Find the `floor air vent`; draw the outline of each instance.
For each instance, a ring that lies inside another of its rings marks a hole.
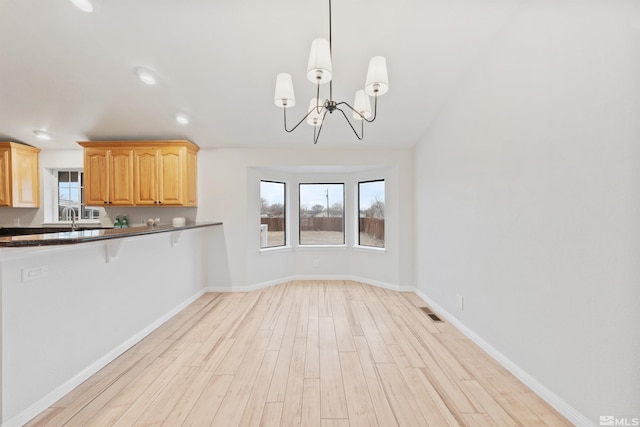
[[[437,322],[442,322],[444,321],[437,316],[429,307],[419,307],[419,309],[423,311],[427,316],[431,318],[432,321]]]
[[[443,322],[443,320],[439,318],[436,314],[432,313],[427,315],[435,322]]]

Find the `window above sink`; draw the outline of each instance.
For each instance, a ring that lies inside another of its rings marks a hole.
[[[75,216],[76,223],[86,220],[92,222],[95,220],[99,222],[99,210],[96,208],[86,207],[84,203],[84,175],[82,170],[57,170],[54,176],[57,180],[57,222],[72,223],[71,215]]]
[[[84,202],[84,175],[82,167],[59,167],[46,170],[44,182],[43,212],[44,216],[41,226],[45,228],[71,228],[73,222],[71,217],[73,213],[77,227],[86,229],[100,227],[102,218],[105,214],[104,209],[96,207],[87,207]]]

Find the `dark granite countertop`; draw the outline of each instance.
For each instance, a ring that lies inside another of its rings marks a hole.
[[[174,227],[170,225],[148,226],[143,226],[118,229],[98,229],[58,232],[54,233],[23,235],[6,236],[0,237],[0,247],[27,247],[56,245],[75,244],[102,240],[115,239],[150,234],[161,233],[214,226],[223,224],[220,222],[202,222],[204,223],[188,224],[182,227]]]
[[[69,226],[56,227],[52,226],[36,227],[18,227],[14,226],[8,227],[0,227],[0,237],[10,236],[25,235],[39,234],[54,233],[76,231],[80,231],[100,229],[111,229],[114,227],[106,227],[98,225],[95,226],[91,225],[84,225],[83,225],[74,230]]]

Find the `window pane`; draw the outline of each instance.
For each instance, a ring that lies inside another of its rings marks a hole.
[[[261,215],[260,248],[266,248],[286,245],[286,224],[285,187],[285,183],[266,181],[260,181]]]
[[[85,208],[84,203],[83,171],[67,171],[57,170],[58,182],[58,221],[70,221],[72,212],[76,219],[99,219],[99,211],[94,208]],[[63,214],[63,212],[64,208],[68,208]],[[81,214],[80,218],[77,213]]]
[[[344,245],[344,184],[300,184],[300,245]]]
[[[385,236],[384,232],[385,228],[385,184],[383,179],[378,181],[359,182],[359,245],[385,248],[385,244],[384,240]]]
[[[70,190],[68,187],[64,187],[61,185],[59,189],[59,198],[58,205],[62,207],[69,206],[71,202],[71,197]]]
[[[61,183],[65,182],[68,183],[69,181],[69,172],[67,171],[59,171],[58,174],[58,182]]]
[[[99,216],[98,211],[97,209],[87,208],[83,208],[82,219],[97,219]]]
[[[74,206],[79,206],[80,202],[79,188],[78,188],[77,184],[72,184],[69,190],[69,194],[70,198],[71,201]]]

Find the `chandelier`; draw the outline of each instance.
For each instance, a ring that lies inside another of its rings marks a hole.
[[[326,115],[339,111],[344,117],[358,139],[362,141],[364,134],[364,122],[373,122],[377,115],[377,98],[388,91],[389,87],[386,60],[383,56],[375,56],[370,60],[364,88],[356,92],[353,106],[343,101],[338,102],[333,99],[331,1],[329,0],[329,40],[318,38],[312,41],[307,70],[307,77],[309,81],[317,86],[316,97],[311,99],[307,114],[291,129],[287,129],[287,110],[295,105],[295,98],[291,75],[287,73],[281,73],[277,75],[274,101],[277,107],[283,107],[284,117],[284,128],[286,132],[293,132],[300,124],[305,121],[314,128],[314,144],[317,144]],[[320,98],[320,86],[329,82],[329,97],[322,102]],[[355,128],[344,109],[351,112],[353,119],[361,122],[360,133]],[[374,98],[374,108],[372,116],[370,96]]]

